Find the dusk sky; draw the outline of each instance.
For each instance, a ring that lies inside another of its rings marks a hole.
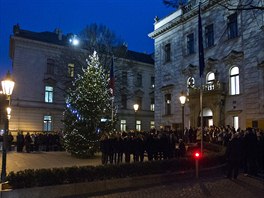
[[[12,33],[13,25],[18,23],[22,29],[38,32],[47,31],[54,31],[55,28],[60,28],[63,32],[63,34],[72,33],[78,34],[85,26],[93,23],[102,24],[108,26],[116,35],[124,40],[128,45],[128,49],[140,52],[152,53],[154,50],[154,41],[147,36],[153,29],[154,17],[157,16],[162,19],[174,11],[173,9],[165,6],[162,2],[162,0],[0,0],[0,79],[4,76],[7,70],[11,70],[12,63],[9,57],[9,38]]]

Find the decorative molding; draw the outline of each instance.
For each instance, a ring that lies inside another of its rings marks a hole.
[[[244,57],[244,52],[242,51],[238,51],[232,50],[228,55],[223,58],[223,60],[226,64],[230,66],[231,65],[240,65],[240,64],[242,61]]]

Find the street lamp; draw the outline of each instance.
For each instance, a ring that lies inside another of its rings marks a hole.
[[[137,125],[136,114],[139,108],[139,104],[134,104],[133,106],[135,113],[135,130],[137,130]]]
[[[2,91],[7,97],[8,102],[8,106],[6,109],[7,112],[6,113],[5,124],[3,137],[3,141],[2,158],[2,164],[1,181],[2,183],[5,182],[6,178],[6,163],[7,145],[7,139],[9,127],[9,120],[11,116],[10,114],[11,114],[10,102],[11,94],[12,94],[15,83],[12,79],[9,70],[4,80],[3,79],[1,83],[2,87]]]
[[[180,102],[182,106],[182,132],[184,136],[184,106],[186,101],[186,97],[183,92],[182,90],[181,95],[179,98]]]

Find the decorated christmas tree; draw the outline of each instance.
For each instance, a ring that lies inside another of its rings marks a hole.
[[[98,131],[98,127],[103,116],[111,114],[111,96],[109,88],[109,74],[104,70],[99,61],[98,55],[96,52],[87,59],[87,68],[83,69],[83,74],[77,76],[74,82],[72,87],[68,91],[67,103],[66,108],[64,114],[64,124],[65,128],[64,135],[64,145],[66,150],[73,155],[79,157],[92,157],[98,149],[98,142],[99,136]]]

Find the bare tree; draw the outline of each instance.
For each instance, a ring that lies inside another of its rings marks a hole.
[[[260,10],[264,10],[264,0],[226,0],[219,3],[219,4],[229,10]]]
[[[185,4],[189,1],[187,0],[163,0],[163,2],[166,6],[171,7],[178,9],[180,6],[185,5],[187,5]]]

